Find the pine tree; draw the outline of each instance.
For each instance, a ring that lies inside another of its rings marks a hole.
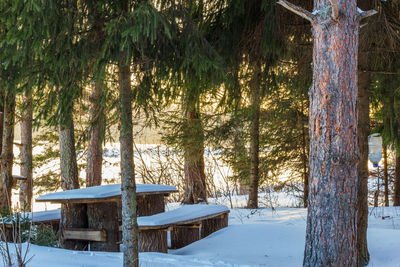
[[[314,45],[313,62],[313,83],[310,89],[310,194],[308,211],[305,253],[303,266],[334,266],[339,265],[358,266],[356,209],[358,188],[357,183],[358,150],[357,133],[357,65],[359,22],[362,18],[371,15],[374,11],[358,13],[356,1],[335,1],[315,0],[314,5],[314,12],[312,13],[284,1],[278,3],[299,15],[309,20],[313,26]],[[332,239],[333,234],[336,238]]]

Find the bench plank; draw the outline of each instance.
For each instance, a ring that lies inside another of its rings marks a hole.
[[[101,242],[105,242],[107,239],[106,231],[104,230],[94,230],[85,228],[81,228],[73,229],[69,228],[71,229],[64,229],[63,231],[63,235],[64,239],[68,240],[70,239],[77,240],[94,241]]]

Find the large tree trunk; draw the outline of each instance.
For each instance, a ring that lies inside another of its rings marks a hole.
[[[395,174],[394,189],[394,193],[393,198],[394,206],[400,206],[400,152],[396,151],[396,159]]]
[[[130,80],[130,65],[125,52],[121,52],[119,63],[119,94],[120,116],[120,140],[121,162],[121,178],[122,182],[121,186],[122,194],[122,237],[123,247],[122,249],[124,257],[124,267],[139,267],[138,254],[138,236],[139,236],[137,220],[137,213],[136,188],[133,157],[133,136],[132,113],[132,96]]]
[[[7,90],[5,94],[3,126],[2,145],[0,165],[1,165],[0,184],[0,211],[10,211],[11,205],[11,193],[13,182],[12,174],[13,160],[14,123],[15,121],[15,93],[9,90]]]
[[[369,103],[371,79],[370,73],[368,72],[359,71],[359,84],[358,99],[359,103],[358,122],[358,134],[360,157],[360,162],[358,168],[358,200],[357,205],[358,209],[357,216],[357,237],[359,260],[359,266],[365,266],[368,264],[370,257],[368,250],[367,241],[368,213],[368,179],[369,175],[368,170],[368,136],[370,132]]]
[[[87,158],[86,181],[86,187],[101,185],[102,181],[102,163],[103,159],[102,154],[103,153],[102,144],[104,139],[105,125],[105,118],[104,109],[102,104],[103,92],[103,84],[101,80],[97,80],[93,82],[92,94],[89,98],[90,103],[89,114],[90,121],[89,136],[89,144]]]
[[[61,178],[61,186],[63,190],[79,189],[79,180],[75,146],[74,131],[74,127],[72,115],[72,107],[66,114],[62,114],[63,118],[60,119],[59,128],[60,156]],[[61,225],[61,229],[72,228],[87,228],[88,223],[87,221],[86,204],[64,204],[62,208]],[[87,248],[88,243],[84,241],[66,240],[62,238],[62,247],[68,249],[82,250]]]
[[[89,100],[90,104],[89,109],[89,117],[90,121],[89,134],[89,144],[87,158],[86,181],[86,187],[101,185],[102,181],[102,166],[103,156],[102,158],[103,149],[102,145],[104,141],[106,117],[104,111],[104,107],[105,105],[103,99],[105,86],[102,75],[105,69],[101,67],[96,68],[96,61],[101,53],[100,49],[105,37],[104,26],[105,20],[102,16],[101,8],[96,1],[90,1],[87,3],[88,7],[88,21],[93,26],[90,36],[90,43],[93,54],[91,65],[91,73],[93,74],[92,91]]]
[[[259,64],[254,68],[253,79],[250,90],[251,111],[250,140],[250,174],[249,197],[247,207],[254,209],[258,208],[258,197],[259,175],[259,139],[260,133],[259,129],[260,123],[260,109],[261,99],[260,76],[261,68]]]
[[[385,206],[388,207],[389,205],[389,189],[388,184],[389,180],[388,177],[388,162],[387,147],[388,146],[384,145],[383,150],[384,168],[384,194]]]
[[[359,23],[359,14],[355,0],[314,0],[314,10],[318,11],[313,18],[313,35],[314,39],[313,60],[313,83],[310,89],[309,127],[310,131],[310,189],[305,250],[303,266],[343,266],[354,267],[358,265],[357,241],[357,200],[358,188],[357,184],[358,152],[357,129],[357,66]],[[335,4],[332,9],[331,2]]]
[[[26,180],[20,182],[20,193],[19,198],[22,208],[27,211],[32,211],[32,188],[33,184],[32,175],[33,168],[32,153],[32,123],[33,115],[32,96],[32,92],[30,89],[29,92],[26,92],[23,98],[24,105],[23,108],[23,113],[21,123],[21,142],[22,146],[21,153],[21,175],[26,177]]]
[[[194,204],[202,202],[206,202],[206,180],[204,168],[205,168],[204,159],[204,135],[200,115],[196,108],[194,107],[187,112],[186,130],[185,137],[186,137],[184,150],[185,149],[184,155],[185,159],[184,167],[185,181],[185,194],[183,203],[188,204]]]

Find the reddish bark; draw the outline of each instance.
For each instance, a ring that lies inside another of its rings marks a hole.
[[[313,59],[313,83],[310,89],[309,127],[310,131],[310,187],[304,266],[358,266],[357,239],[357,200],[358,188],[357,184],[358,152],[357,129],[357,66],[359,22],[360,18],[355,0],[344,0],[334,1],[339,8],[338,17],[332,17],[330,0],[314,0],[314,10],[318,10],[312,19],[314,40]]]
[[[101,185],[102,181],[102,163],[103,159],[102,155],[103,151],[102,146],[104,134],[105,126],[105,116],[103,108],[101,102],[103,95],[103,85],[101,81],[95,81],[93,85],[92,93],[89,99],[90,103],[89,113],[90,121],[91,125],[89,131],[89,142],[87,159],[86,180],[86,187]]]
[[[2,148],[1,153],[1,158],[0,162],[1,166],[0,181],[0,211],[4,209],[8,211],[11,206],[11,191],[13,183],[12,173],[13,159],[14,156],[13,151],[14,131],[15,111],[15,94],[9,90],[5,94],[3,122]]]

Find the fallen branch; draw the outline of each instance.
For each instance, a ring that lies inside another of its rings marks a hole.
[[[277,3],[289,10],[298,15],[306,19],[311,22],[315,19],[315,16],[310,12],[289,2],[285,0],[279,0]]]

